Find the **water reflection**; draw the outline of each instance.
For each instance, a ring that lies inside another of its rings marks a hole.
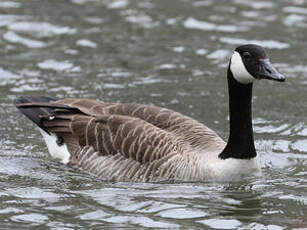
[[[79,40],[75,43],[79,46],[87,47],[92,48],[96,48],[97,46],[97,44],[89,40],[85,39],[81,39]]]
[[[239,27],[231,25],[219,25],[212,23],[211,23],[204,21],[200,21],[191,17],[184,21],[184,27],[190,29],[197,29],[207,31],[211,31],[230,32],[235,32],[247,30],[247,29],[243,27]]]
[[[19,8],[21,5],[21,3],[10,1],[3,1],[1,2],[0,3],[0,8]]]
[[[40,62],[37,64],[39,68],[44,69],[46,69],[58,71],[66,71],[70,70],[74,71],[75,69],[76,68],[72,69],[73,65],[73,64],[68,61],[65,61],[61,62],[54,60],[51,59]],[[77,68],[78,71],[81,69]]]
[[[71,28],[67,26],[62,27],[58,26],[45,22],[26,22],[22,21],[24,22],[15,22],[9,25],[7,29],[11,30],[24,33],[38,38],[51,37],[55,36],[56,35],[71,34],[75,34],[76,33],[76,29]]]
[[[222,37],[221,36],[220,41],[228,44],[238,45],[243,44],[253,43],[258,44],[264,47],[271,49],[285,49],[290,47],[290,45],[289,44],[277,41],[269,40],[258,40],[244,39],[228,37]]]
[[[19,35],[11,31],[7,32],[3,35],[3,38],[9,42],[14,43],[18,43],[25,46],[29,48],[39,48],[46,47],[47,45],[46,43],[39,41],[26,38]]]

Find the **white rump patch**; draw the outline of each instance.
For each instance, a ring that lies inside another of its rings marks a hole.
[[[246,69],[241,57],[239,53],[235,51],[234,52],[231,58],[231,62],[230,69],[232,73],[234,78],[239,82],[243,84],[253,83],[251,82],[253,82],[255,78],[251,75],[249,73]]]
[[[50,154],[53,157],[61,160],[63,162],[61,163],[67,164],[69,161],[71,155],[69,152],[65,143],[64,144],[60,146],[56,143],[57,139],[56,135],[52,133],[50,135],[43,130],[41,129],[39,129],[45,141]]]

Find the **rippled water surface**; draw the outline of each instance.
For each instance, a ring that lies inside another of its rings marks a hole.
[[[242,0],[223,1],[203,0],[155,0],[34,0],[18,1],[0,0],[0,176],[0,229],[82,229],[120,228],[223,229],[307,229],[307,47],[307,0],[260,1]],[[275,66],[288,77],[285,83],[262,81],[255,83],[253,101],[254,127],[257,151],[260,155],[264,175],[260,178],[244,178],[241,182],[220,184],[206,183],[160,184],[111,183],[66,167],[50,158],[38,132],[12,105],[13,99],[22,94],[31,95],[45,94],[58,98],[66,97],[95,98],[107,101],[144,103],[167,107],[193,117],[205,123],[226,140],[228,133],[228,99],[225,75],[229,54],[237,45],[251,42],[258,43],[266,47]]]

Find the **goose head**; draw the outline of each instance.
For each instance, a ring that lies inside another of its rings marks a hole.
[[[238,46],[234,51],[231,57],[227,74],[229,93],[229,105],[230,131],[229,138],[225,148],[219,156],[222,159],[232,158],[241,159],[251,159],[257,156],[257,155],[254,143],[252,121],[252,110],[251,106],[252,102],[252,89],[254,80],[267,79],[277,81],[285,81],[285,77],[276,70],[271,64],[263,47],[252,44]]]
[[[234,78],[238,82],[242,84],[247,84],[252,83],[256,79],[260,80],[261,79],[267,79],[277,81],[285,81],[285,77],[276,70],[270,62],[265,51],[263,47],[257,45],[251,44],[246,44],[248,45],[243,45],[236,48],[233,53],[230,60],[230,70]]]

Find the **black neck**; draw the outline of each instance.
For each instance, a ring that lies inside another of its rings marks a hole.
[[[230,133],[229,137],[228,142],[225,148],[219,156],[222,159],[232,158],[243,159],[249,159],[254,157],[257,155],[254,144],[252,122],[251,99],[252,101],[252,83],[246,84],[242,84],[237,82],[234,78],[229,66],[227,75],[229,92],[229,103],[230,125]]]

